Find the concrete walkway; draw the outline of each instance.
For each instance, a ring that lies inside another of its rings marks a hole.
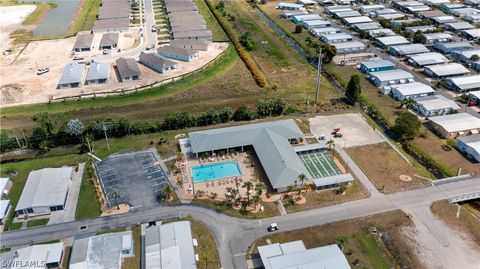
[[[47,225],[56,224],[66,222],[75,221],[75,216],[76,210],[82,179],[85,166],[85,163],[79,163],[79,167],[77,172],[73,171],[72,179],[68,194],[67,199],[64,210],[52,212],[49,221]]]
[[[371,197],[379,197],[384,195],[378,191],[378,190],[368,177],[363,171],[353,160],[348,154],[342,147],[335,147],[336,150],[347,165],[350,170],[358,179],[367,190],[370,193]]]

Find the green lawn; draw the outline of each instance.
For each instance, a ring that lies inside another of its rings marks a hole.
[[[12,221],[9,226],[8,225],[6,230],[17,230],[21,228],[23,223],[22,222],[18,222],[14,223]]]
[[[370,261],[374,268],[379,269],[386,269],[395,268],[396,264],[383,245],[375,238],[371,235],[367,233],[358,233],[354,238],[359,242],[362,247],[362,252]]]
[[[12,207],[15,208],[17,204],[29,173],[33,170],[37,170],[42,168],[55,167],[59,167],[67,165],[74,165],[81,162],[85,161],[87,159],[87,155],[67,154],[66,155],[44,158],[40,158],[36,159],[10,163],[5,163],[0,166],[0,172],[1,176],[8,177],[12,180],[13,186],[9,193],[8,197],[10,200]],[[12,222],[13,218],[13,213],[11,218],[7,220],[6,225],[6,229],[8,230]],[[10,173],[12,171],[18,171],[18,174],[15,176],[11,176]]]
[[[124,269],[136,269],[140,268],[141,252],[140,253],[141,245],[141,226],[139,225],[135,225],[132,229],[133,238],[134,242],[134,256],[132,257],[126,258],[123,260],[121,268]]]
[[[27,222],[27,226],[28,228],[40,226],[46,226],[49,221],[49,219],[38,219],[36,220],[32,220]]]
[[[101,0],[88,0],[82,2],[83,4],[76,18],[74,23],[70,29],[68,33],[73,34],[79,31],[90,31],[93,27],[96,20],[96,16],[100,8]]]
[[[86,163],[84,173],[82,179],[78,200],[77,205],[76,214],[75,219],[82,219],[95,218],[101,216],[101,206],[96,194],[95,187],[93,180],[96,177],[91,163],[90,161]]]

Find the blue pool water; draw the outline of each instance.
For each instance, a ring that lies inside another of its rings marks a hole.
[[[218,163],[201,166],[197,166],[192,168],[192,174],[194,182],[201,182],[216,179],[228,177],[242,175],[240,170],[239,165],[236,161],[230,161],[228,162]]]

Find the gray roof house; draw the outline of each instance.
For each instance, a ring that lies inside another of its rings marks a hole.
[[[174,37],[174,39],[184,39],[203,40],[207,40],[211,41],[212,39],[212,32],[209,30],[201,30],[199,31],[193,31],[177,32],[173,33]]]
[[[460,51],[473,49],[473,47],[470,43],[465,41],[460,41],[462,42],[445,42],[447,43],[441,42],[435,43],[433,47],[438,51],[445,54],[449,54],[453,52],[454,51]]]
[[[182,48],[184,49],[195,50],[207,51],[209,46],[211,42],[206,40],[189,40],[176,39],[172,40],[171,40],[169,45],[173,47]]]
[[[371,73],[369,78],[376,86],[380,87],[399,84],[403,84],[411,82],[414,82],[413,78],[414,78],[412,74],[408,72],[401,69],[396,69],[392,70],[376,72]]]
[[[17,217],[24,216],[32,216],[48,214],[53,211],[62,210],[65,204],[67,195],[70,187],[73,170],[71,167],[62,167],[60,168],[46,168],[30,172],[15,210]]]
[[[106,63],[92,62],[90,65],[85,82],[85,84],[97,84],[106,83],[108,80],[110,72],[110,65]]]
[[[104,33],[101,38],[99,48],[100,50],[107,49],[113,49],[117,47],[118,45],[119,37],[119,33]]]
[[[79,87],[83,78],[83,76],[86,66],[85,64],[74,63],[70,63],[65,66],[61,77],[57,85],[57,88],[61,89]]]
[[[169,71],[171,71],[177,68],[177,63],[152,53],[144,53],[142,52],[139,57],[139,62],[152,69],[160,73],[165,73]]]
[[[470,71],[461,64],[457,63],[445,63],[447,64],[442,64],[426,66],[424,70],[425,74],[432,78],[437,79],[442,79],[452,77],[464,76],[470,73]]]
[[[193,60],[197,57],[198,57],[198,51],[170,46],[162,46],[164,47],[159,47],[157,51],[161,56],[173,59],[182,61],[189,62]]]
[[[79,52],[90,51],[91,49],[92,44],[94,36],[93,34],[78,34],[76,40],[74,44],[73,51],[75,52]]]
[[[408,63],[416,68],[422,68],[426,66],[438,64],[448,63],[450,61],[446,57],[439,53],[435,52],[428,52],[430,53],[425,53],[412,55],[408,56],[407,57],[406,59]]]
[[[122,58],[124,57],[120,58],[115,61],[117,70],[121,81],[122,82],[133,80],[137,80],[141,78],[140,77],[141,73],[137,63],[134,59],[128,58]]]
[[[93,27],[92,31],[95,33],[108,32],[120,32],[127,31],[129,28],[129,19],[127,18],[111,18],[113,19],[108,19],[96,20]]]
[[[414,99],[415,103],[413,107],[421,116],[428,117],[440,115],[448,114],[454,111],[456,111],[461,108],[454,101],[449,99],[441,95],[431,95],[429,96],[419,97]]]
[[[290,186],[294,186],[294,180],[301,174],[310,175],[290,143],[294,143],[304,136],[299,128],[292,119],[260,123],[194,132],[189,133],[189,137],[192,153],[197,155],[204,152],[211,152],[217,150],[240,148],[247,146],[252,146],[260,161],[272,187],[279,192],[285,191]]]
[[[64,249],[65,247],[63,242],[59,243],[41,244],[23,247],[0,254],[0,260],[2,263],[1,269],[17,268],[61,268],[64,256]]]
[[[308,249],[307,250],[302,240],[283,243],[277,243],[258,247],[258,251],[262,262],[265,269],[303,268],[322,268],[349,269],[351,268],[344,254],[336,244],[329,245],[315,248]]]
[[[470,75],[461,77],[449,78],[447,81],[446,86],[450,89],[456,92],[461,93],[478,90],[480,90],[480,74],[476,74],[478,75]]]
[[[145,269],[172,269],[176,268],[183,269],[195,269],[197,268],[190,222],[188,221],[178,221],[166,224],[162,224],[158,222],[153,226],[145,227],[145,249],[144,253],[145,257]]]

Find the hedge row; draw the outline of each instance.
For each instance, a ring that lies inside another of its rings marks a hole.
[[[230,24],[219,12],[211,1],[205,0],[209,8],[216,18],[221,26],[228,36],[233,43],[235,48],[239,55],[246,65],[249,70],[252,74],[257,84],[261,87],[267,86],[268,82],[266,76],[252,57],[242,46],[240,43],[238,33],[234,30]]]
[[[456,175],[455,171],[450,167],[443,164],[432,158],[428,153],[421,149],[413,143],[409,143],[405,145],[405,146],[408,152],[409,150],[410,154],[412,154],[417,156],[417,158],[420,158],[424,164],[433,168],[443,175],[443,177],[451,177]]]

